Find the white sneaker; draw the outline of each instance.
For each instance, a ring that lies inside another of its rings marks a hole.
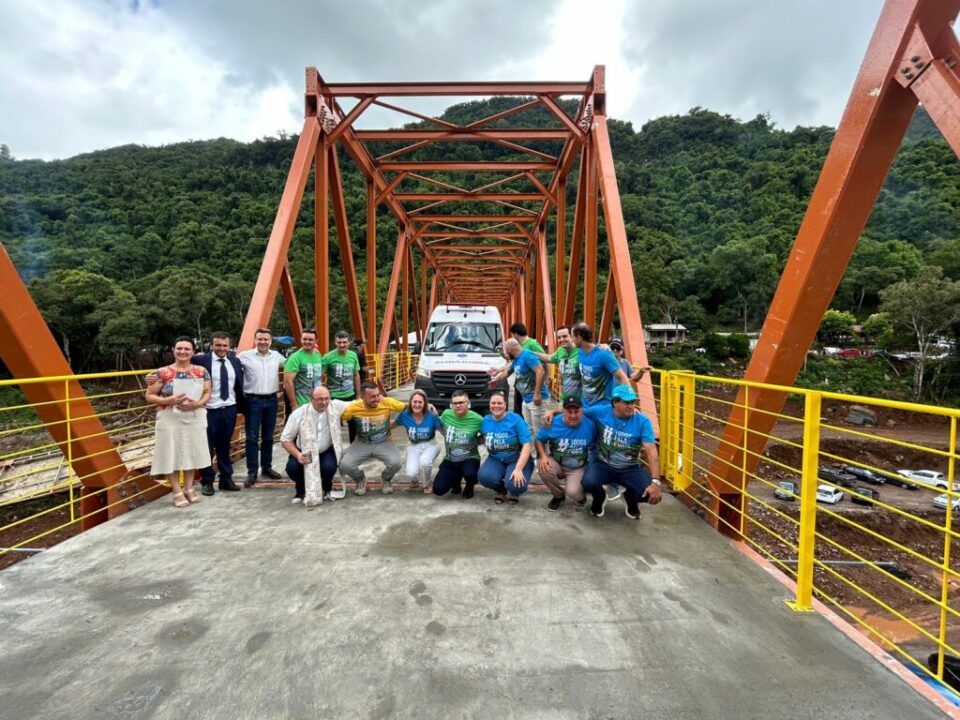
[[[367,480],[363,479],[356,482],[356,486],[354,490],[354,494],[358,496],[364,495],[366,492],[366,481]]]
[[[291,500],[291,504],[302,504],[304,499],[298,496],[296,496]]]
[[[618,486],[614,487],[608,486],[606,489],[607,501],[611,502],[617,500],[621,497],[622,493],[622,488]]]
[[[322,494],[322,500],[325,502],[330,501],[332,500],[331,495],[329,492]]]
[[[392,494],[393,490],[392,481],[388,480],[382,482],[382,494]]]

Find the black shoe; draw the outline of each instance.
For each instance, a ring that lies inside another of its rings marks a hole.
[[[463,499],[470,499],[474,497],[474,491],[475,483],[467,483],[463,489],[461,494]]]
[[[592,515],[599,518],[604,516],[604,507],[607,500],[607,496],[604,490],[602,488],[600,492],[594,494],[590,509]]]
[[[549,502],[547,507],[548,511],[554,512],[558,511],[564,502],[565,498],[563,495],[558,497],[553,497]]]
[[[278,472],[272,469],[262,469],[261,473],[263,477],[268,478],[272,480],[278,480],[282,479],[282,475]]]
[[[242,489],[230,479],[226,480],[220,480],[218,489],[221,491],[239,491]]]
[[[247,488],[253,487],[257,481],[257,474],[251,474],[246,477],[244,483],[244,487]]]
[[[215,493],[215,491],[212,483],[203,483],[201,489],[201,494],[205,496],[213,496]]]
[[[641,514],[638,503],[627,500],[625,504],[626,505],[625,510],[626,516],[631,519],[637,520],[640,518]]]
[[[452,486],[450,491],[452,495],[461,495],[463,491],[460,484],[455,484],[457,485]]]

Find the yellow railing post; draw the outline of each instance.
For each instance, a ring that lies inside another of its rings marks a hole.
[[[675,464],[676,478],[674,482],[674,489],[680,492],[685,491],[693,482],[696,378],[693,372],[684,370],[675,372],[676,394],[678,402],[674,410],[675,414],[673,419],[678,431],[676,436],[674,449],[676,460]]]
[[[786,602],[794,611],[812,611],[812,603],[816,518],[816,493],[818,481],[819,446],[820,441],[822,397],[820,393],[811,392],[806,394],[802,462],[802,475],[800,493],[800,517],[798,543],[796,600]]]
[[[739,516],[739,531],[740,537],[744,537],[746,532],[746,519],[749,508],[747,467],[748,459],[749,417],[749,394],[750,390],[749,386],[744,386],[744,398],[743,407],[742,430],[741,463],[741,486]]]
[[[69,380],[65,380],[64,385],[65,419],[67,438],[67,481],[71,523],[75,522],[75,503],[73,483],[73,454],[72,443],[73,435],[72,428],[71,409]]]
[[[673,410],[671,387],[671,371],[662,371],[659,376],[660,380],[659,386],[660,394],[660,450],[661,474],[672,485],[675,481],[673,458],[673,440],[671,419]]]
[[[947,503],[945,519],[943,559],[941,579],[941,599],[937,654],[938,659],[936,675],[938,679],[943,680],[946,636],[947,630],[947,605],[949,597],[950,581],[950,565],[952,540],[950,532],[952,525],[954,491],[957,432],[957,418],[952,416],[950,425],[949,440],[949,451],[947,481]]]

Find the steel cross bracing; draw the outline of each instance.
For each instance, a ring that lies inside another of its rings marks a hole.
[[[584,319],[605,339],[612,331],[617,313],[628,356],[638,366],[647,363],[640,315],[606,122],[604,68],[599,65],[586,82],[326,84],[314,67],[306,70],[305,119],[239,345],[251,346],[255,328],[268,324],[279,289],[295,327],[301,318],[286,265],[294,224],[311,169],[315,179],[315,314],[321,350],[329,345],[329,265],[331,208],[345,276],[345,290],[354,334],[366,337],[380,356],[387,352],[392,336],[404,350],[411,328],[419,337],[434,306],[440,302],[499,306],[506,325],[522,320],[534,338],[553,349],[556,325]],[[362,299],[350,241],[337,150],[340,146],[366,178],[365,304]],[[458,124],[410,110],[401,104],[416,96],[507,96],[516,100],[510,107],[467,124]],[[377,307],[377,217],[380,206],[388,208],[399,228],[384,307]],[[416,152],[441,143],[495,144],[511,151],[509,158],[497,161],[427,160]],[[419,122],[414,126],[387,130],[355,129],[353,124],[374,105]],[[601,318],[598,289],[599,200],[602,194],[609,261]],[[578,168],[572,228],[568,228],[568,181],[575,164]],[[652,387],[647,379],[641,387],[642,403],[649,416],[656,418]],[[519,119],[535,111],[550,122],[526,128]],[[576,99],[576,114],[569,114],[562,100]]]

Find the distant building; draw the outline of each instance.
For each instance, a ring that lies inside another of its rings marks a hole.
[[[649,345],[670,345],[687,340],[687,330],[683,325],[676,323],[656,323],[644,326],[644,330],[645,342]]]

